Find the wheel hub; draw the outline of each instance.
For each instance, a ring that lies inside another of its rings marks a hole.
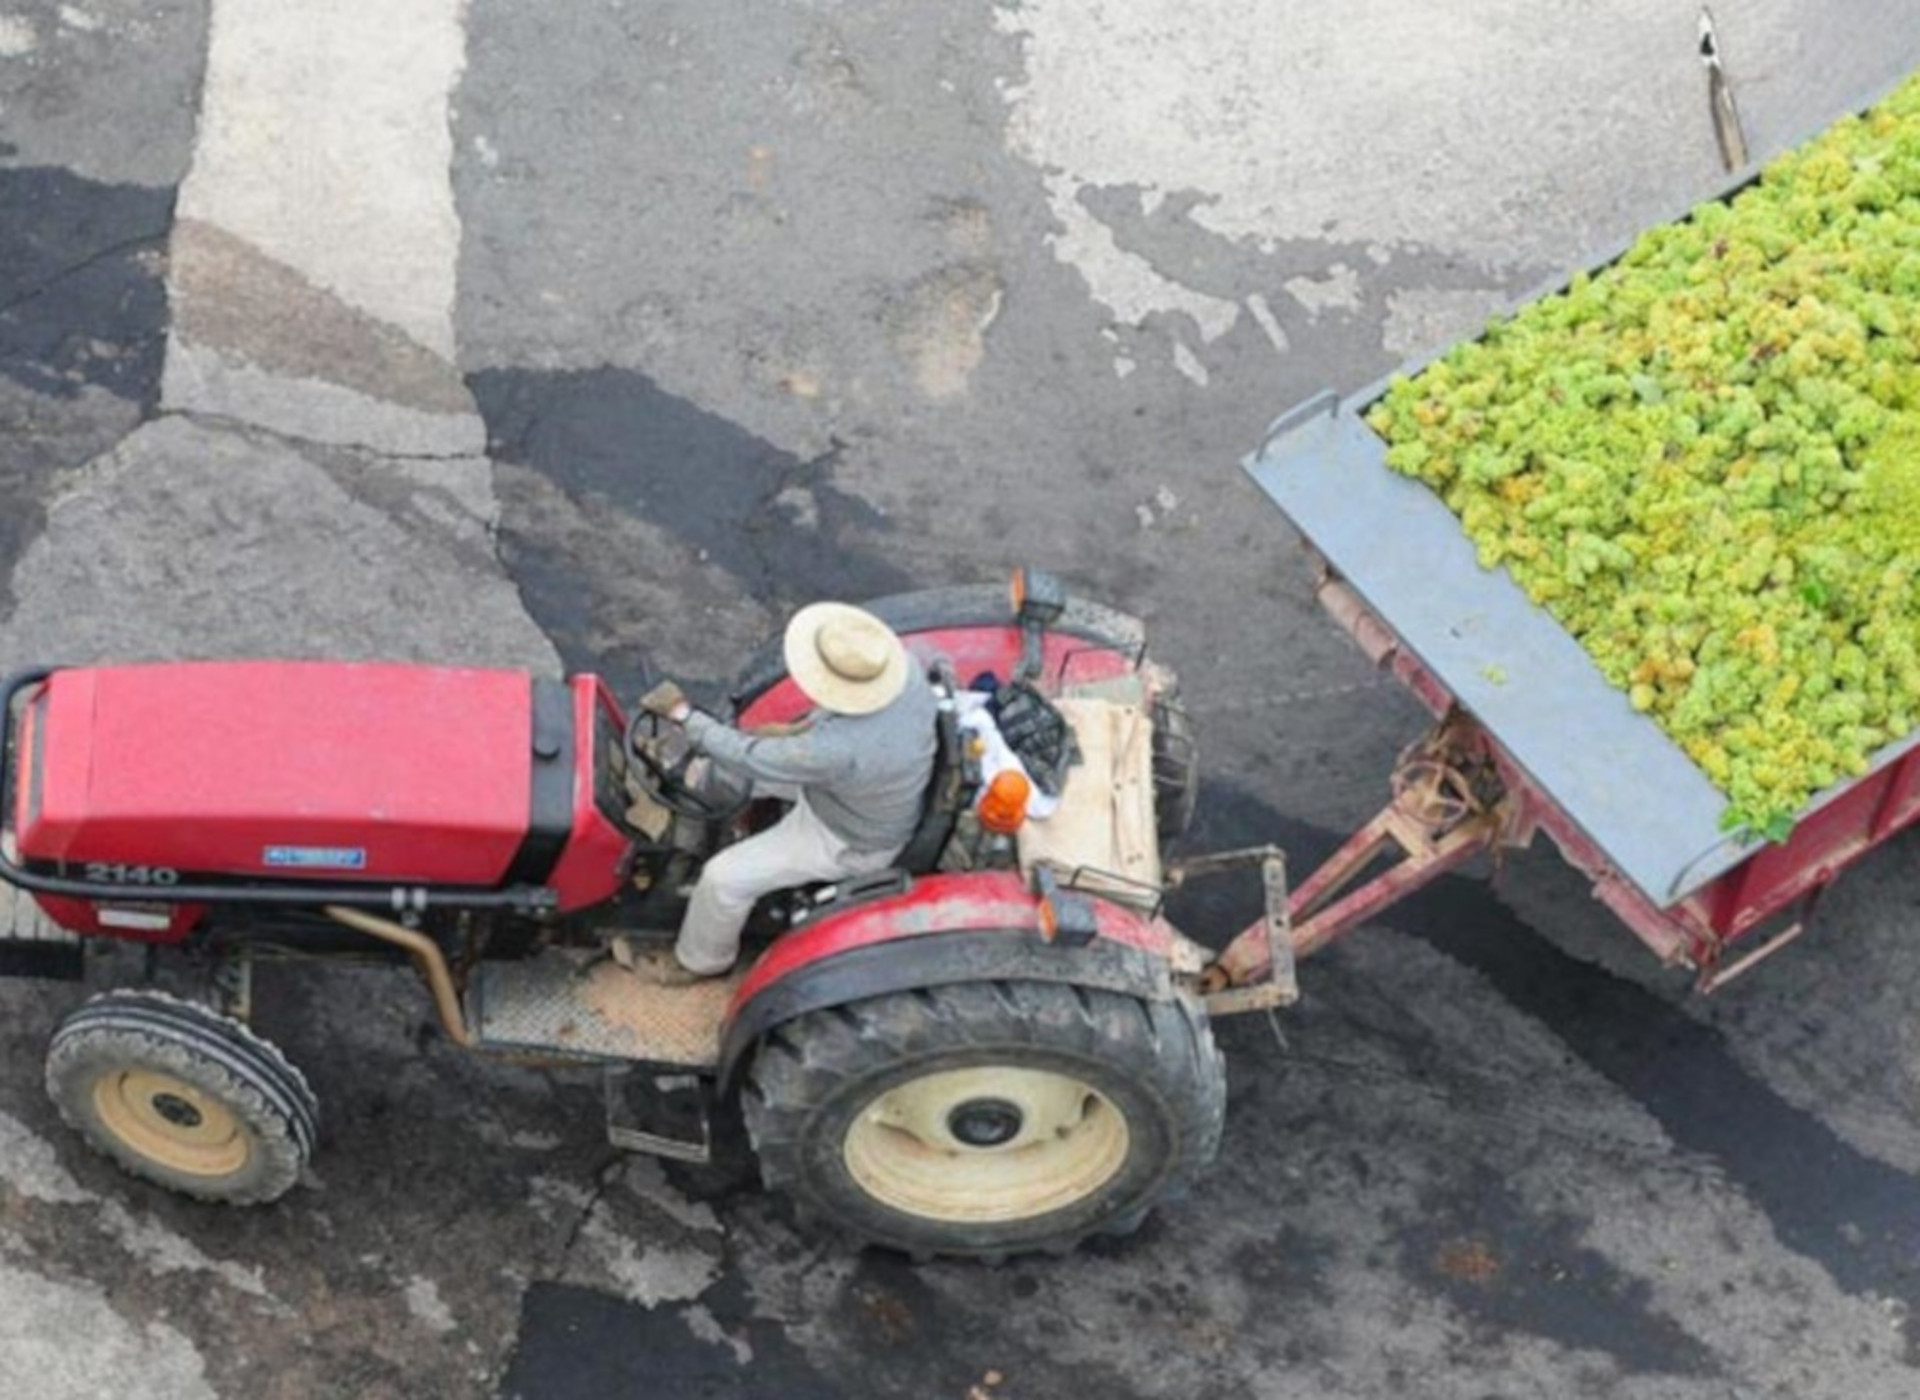
[[[151,1101],[152,1107],[159,1116],[176,1127],[187,1129],[198,1127],[204,1120],[204,1115],[190,1101],[168,1092],[155,1093]]]
[[[1106,1187],[1128,1161],[1132,1139],[1126,1117],[1102,1091],[1070,1074],[1017,1066],[987,1066],[929,1073],[889,1088],[873,1098],[848,1127],[842,1149],[847,1169],[864,1190],[889,1207],[923,1218],[972,1223],[1002,1223],[1030,1219],[1069,1207]]]
[[[225,1177],[242,1169],[251,1157],[251,1141],[232,1110],[217,1099],[171,1074],[145,1069],[126,1069],[100,1076],[93,1087],[94,1102],[100,1124],[130,1150],[172,1171],[196,1176]]]
[[[968,1101],[953,1109],[947,1119],[947,1129],[958,1142],[968,1147],[983,1148],[1000,1146],[1018,1137],[1025,1119],[1018,1105],[1003,1099],[989,1098]]]

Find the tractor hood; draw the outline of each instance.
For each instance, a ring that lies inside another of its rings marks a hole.
[[[60,670],[28,706],[16,814],[20,855],[33,863],[98,868],[90,878],[162,886],[194,876],[378,881],[491,886],[505,879],[534,823],[536,769],[560,765],[571,793],[572,729],[565,687],[515,672],[376,664],[247,662],[177,664]],[[535,733],[541,687],[558,694],[558,731]]]

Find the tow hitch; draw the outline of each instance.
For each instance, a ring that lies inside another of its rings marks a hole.
[[[1165,872],[1169,890],[1180,888],[1189,881],[1256,865],[1260,868],[1265,910],[1263,917],[1230,945],[1231,963],[1224,955],[1204,969],[1201,983],[1206,1006],[1211,1015],[1225,1015],[1290,1006],[1299,1000],[1289,909],[1289,895],[1284,851],[1277,846],[1267,845],[1194,857],[1171,867]]]

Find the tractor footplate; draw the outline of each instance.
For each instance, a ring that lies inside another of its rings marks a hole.
[[[726,1008],[745,971],[674,988],[651,983],[608,958],[587,965],[560,952],[548,952],[522,961],[485,963],[474,974],[469,985],[469,1014],[478,1048],[502,1053],[644,1063],[693,1069],[708,1069],[718,1062],[720,1029]]]

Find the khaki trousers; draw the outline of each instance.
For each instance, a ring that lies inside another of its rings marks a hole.
[[[692,897],[676,942],[676,958],[687,970],[707,976],[726,971],[737,958],[742,929],[756,901],[767,894],[799,885],[876,872],[891,865],[901,848],[875,852],[853,850],[814,814],[802,795],[780,821],[765,831],[725,848],[706,864]]]

